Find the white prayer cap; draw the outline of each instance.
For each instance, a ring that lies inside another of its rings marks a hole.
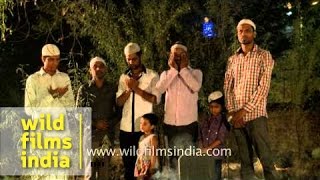
[[[42,56],[58,56],[60,55],[60,51],[58,47],[56,45],[52,44],[47,44],[43,46],[42,51]]]
[[[208,101],[209,103],[218,99],[222,97],[223,97],[223,93],[220,91],[215,91],[211,93],[208,97]]]
[[[175,44],[171,46],[170,50],[173,51],[173,50],[178,48],[183,49],[186,53],[187,51],[187,47],[180,43],[175,43]]]
[[[138,44],[137,43],[133,43],[131,42],[127,44],[124,49],[124,54],[127,55],[133,54],[139,52],[141,50]]]
[[[241,25],[246,24],[247,24],[253,27],[254,31],[256,31],[256,26],[253,21],[252,21],[249,19],[243,19],[238,23],[237,27],[238,29]]]
[[[96,62],[100,62],[104,64],[106,66],[107,66],[105,61],[103,61],[105,60],[100,57],[97,56],[93,58],[90,60],[90,68],[92,68]]]

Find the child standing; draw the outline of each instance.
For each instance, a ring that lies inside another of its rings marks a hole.
[[[150,113],[143,115],[140,122],[140,128],[143,133],[144,133],[141,137],[139,141],[139,146],[135,168],[134,175],[139,178],[144,180],[148,180],[157,172],[158,168],[158,158],[156,155],[156,151],[158,147],[158,141],[157,137],[154,133],[156,126],[158,122],[158,118],[155,114],[151,113]]]
[[[224,103],[224,97],[221,91],[215,91],[210,94],[208,98],[209,107],[210,113],[210,117],[205,120],[200,124],[199,135],[199,146],[204,153],[212,153],[214,148],[222,148],[229,127],[226,118]],[[214,154],[216,157],[214,168],[214,180],[221,180],[221,174],[222,160],[223,154],[218,155]]]

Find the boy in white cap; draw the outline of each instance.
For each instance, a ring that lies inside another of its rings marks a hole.
[[[123,107],[123,111],[121,120],[120,125],[120,145],[121,149],[127,149],[138,148],[139,139],[142,134],[140,131],[140,119],[142,115],[153,112],[153,105],[159,103],[161,95],[156,88],[156,83],[158,82],[159,78],[158,74],[154,71],[145,67],[142,63],[141,58],[142,52],[138,44],[134,43],[128,43],[124,49],[125,58],[128,65],[128,69],[120,76],[118,90],[116,94],[117,99],[116,100],[118,105]],[[134,169],[136,160],[136,156],[124,156],[122,157],[125,168],[125,179],[128,180],[134,179]]]
[[[109,82],[105,79],[107,68],[106,62],[100,57],[95,57],[90,60],[89,66],[89,71],[92,77],[90,81],[84,84],[79,88],[76,103],[77,107],[92,107],[92,149],[103,147],[111,148],[112,144],[114,140],[114,125],[118,122],[118,118],[116,102],[115,100],[116,96],[116,87],[113,83]],[[108,180],[110,175],[109,173],[110,161],[110,156],[102,156],[94,159],[91,161],[97,164],[103,164],[103,166],[92,166],[90,179],[99,179]]]
[[[43,67],[38,71],[27,78],[25,92],[25,108],[27,114],[32,115],[32,107],[74,107],[74,97],[69,76],[65,73],[59,71],[58,67],[60,60],[60,50],[56,45],[52,44],[47,44],[43,46],[42,51],[41,59],[43,63]]]
[[[234,55],[229,58],[225,75],[224,90],[226,98],[226,106],[234,128],[234,132],[239,149],[239,153],[241,162],[241,173],[242,179],[255,179],[253,164],[253,146],[263,166],[264,174],[266,180],[271,180],[276,179],[272,153],[270,147],[267,126],[267,112],[266,108],[267,102],[267,98],[270,86],[272,71],[274,64],[272,57],[269,51],[264,50],[258,47],[254,42],[256,35],[256,26],[250,19],[242,19],[237,26],[237,36],[241,46]]]
[[[198,137],[199,146],[203,153],[209,154],[209,156],[215,156],[215,160],[214,169],[212,169],[214,172],[213,180],[220,180],[221,178],[222,156],[223,158],[224,154],[213,154],[213,149],[220,149],[224,147],[224,143],[226,136],[228,132],[228,124],[226,119],[224,99],[222,92],[218,91],[214,91],[209,95],[208,100],[209,105],[210,117],[205,120],[200,124],[199,133],[199,139]],[[220,151],[221,153],[224,151]]]

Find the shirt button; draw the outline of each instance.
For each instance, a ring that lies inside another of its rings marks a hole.
[[[215,132],[215,134],[218,134],[218,132]]]
[[[208,130],[209,133],[211,130]]]
[[[205,139],[208,140],[208,138]]]

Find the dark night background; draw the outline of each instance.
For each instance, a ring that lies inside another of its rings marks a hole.
[[[116,1],[88,0],[79,0],[75,1],[63,0],[46,1],[0,0],[1,9],[0,13],[7,16],[1,16],[1,30],[2,40],[0,44],[0,107],[22,107],[24,100],[24,84],[27,76],[38,70],[42,64],[40,58],[42,46],[47,43],[54,43],[60,47],[62,60],[59,69],[69,74],[73,81],[73,89],[75,93],[82,82],[86,81],[87,77],[86,67],[90,58],[98,55],[104,58],[107,62],[109,70],[107,79],[116,83],[126,66],[123,54],[123,47],[130,41],[139,43],[143,51],[143,62],[150,68],[160,73],[167,68],[167,61],[169,49],[172,43],[178,40],[183,42],[188,46],[191,65],[201,69],[204,75],[203,84],[199,99],[200,117],[206,113],[206,100],[209,93],[215,90],[222,89],[225,67],[227,59],[239,47],[235,32],[236,23],[243,18],[251,18],[257,25],[257,35],[256,44],[270,51],[275,61],[268,104],[270,133],[272,138],[272,149],[277,160],[277,167],[284,168],[283,175],[284,179],[299,177],[303,179],[314,178],[319,175],[320,163],[320,125],[319,121],[320,91],[320,4],[317,0],[276,1],[260,0],[223,1],[219,0],[178,0],[174,1],[164,0],[149,1],[145,0],[136,1],[124,0]],[[215,24],[215,30],[217,37],[211,39],[203,37],[201,30],[204,17],[209,17]],[[237,154],[232,134],[229,139],[234,153],[233,162],[237,162]],[[162,116],[163,103],[157,107],[157,112]]]

